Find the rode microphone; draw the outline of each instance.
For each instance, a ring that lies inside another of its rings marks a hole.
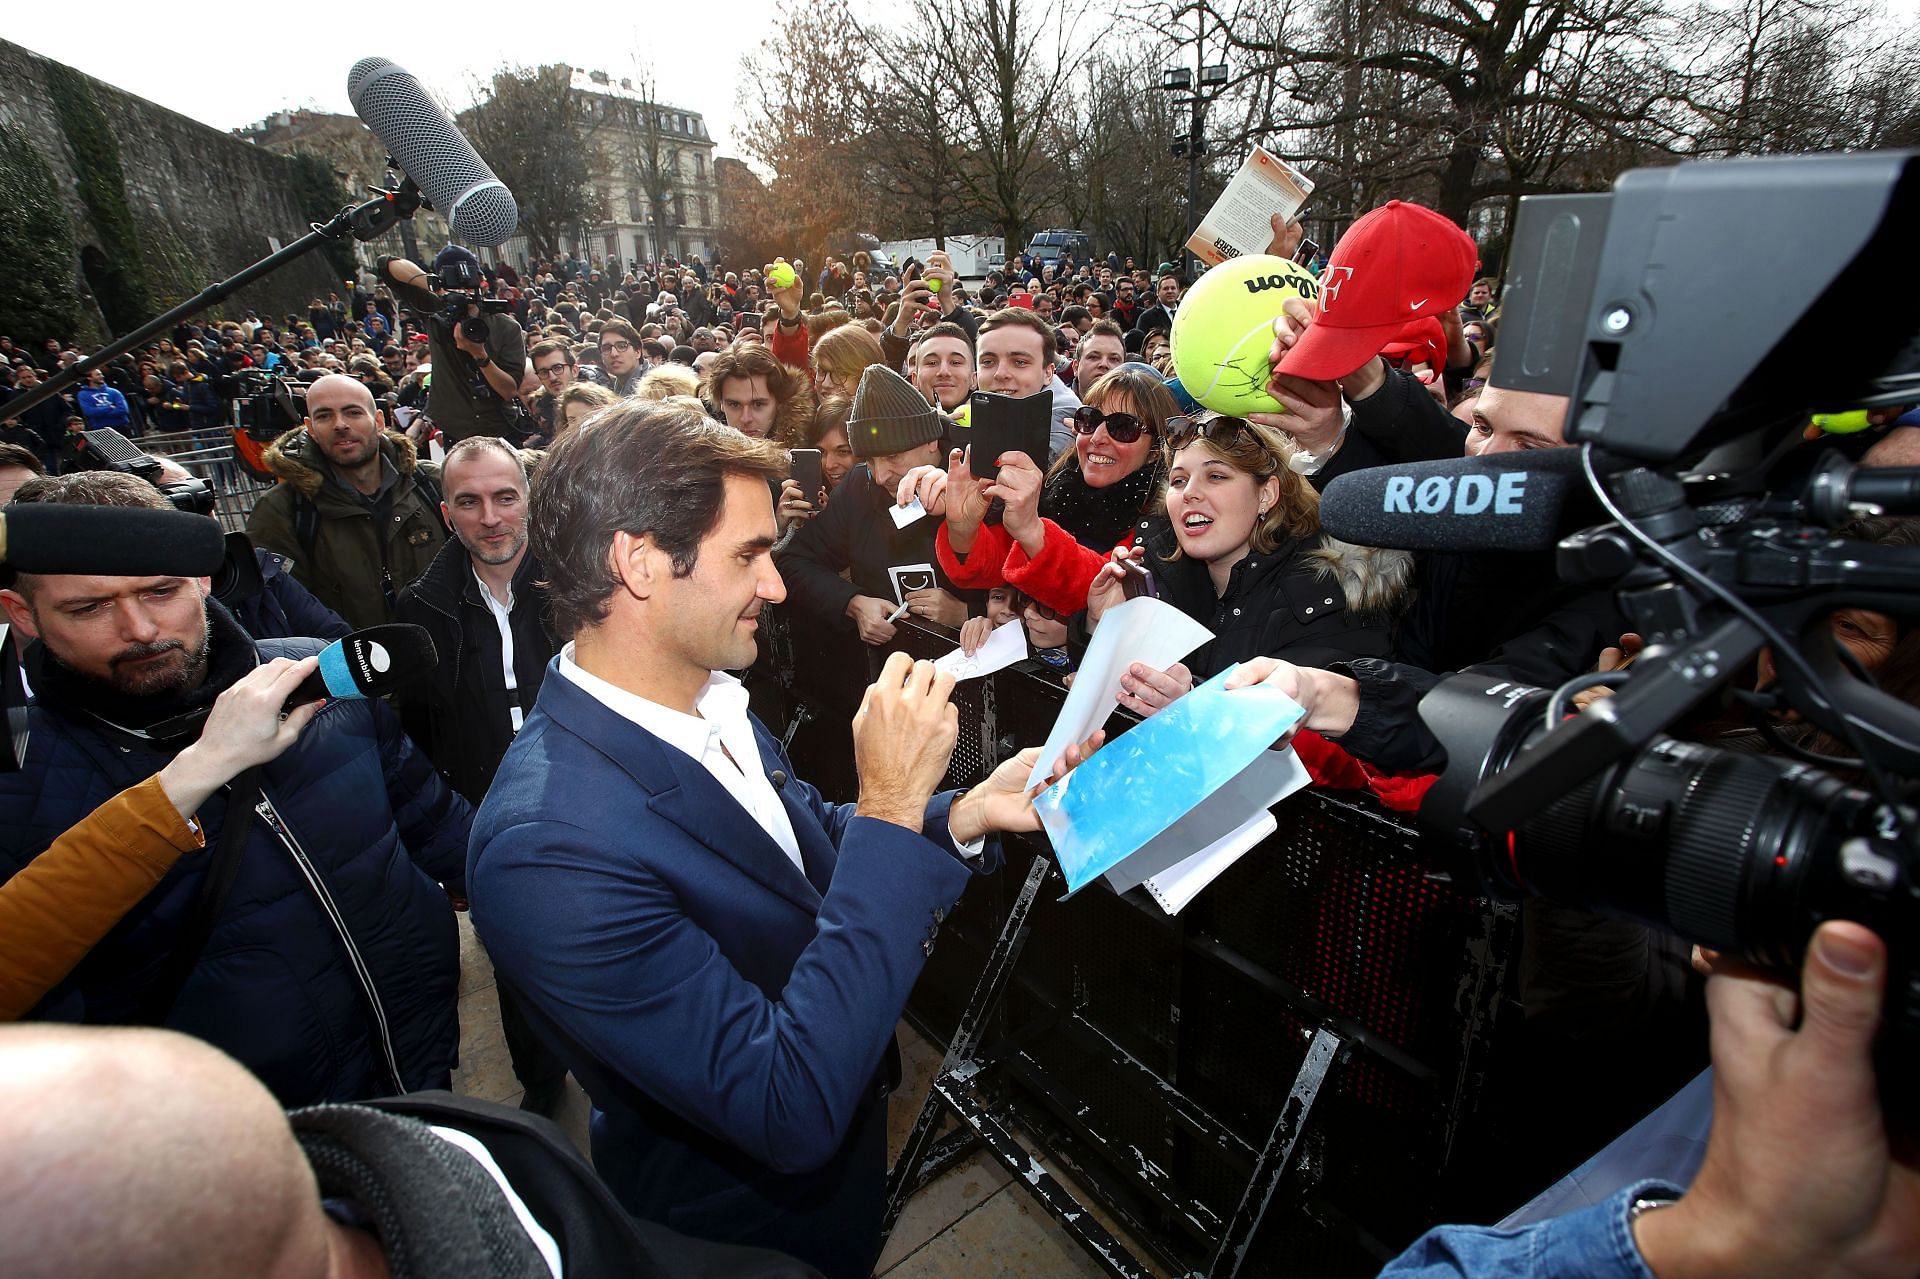
[[[411,624],[385,624],[358,630],[331,643],[318,654],[318,670],[301,683],[285,703],[285,710],[326,698],[372,698],[386,695],[432,670],[437,664],[437,652],[427,629]]]
[[[456,238],[486,247],[498,247],[514,234],[519,220],[516,200],[442,110],[427,95],[413,76],[388,59],[372,57],[357,61],[348,77],[348,94],[356,113],[383,143],[401,170],[413,181],[430,204],[447,218]]]
[[[12,502],[0,511],[0,562],[14,571],[45,575],[211,577],[220,571],[225,559],[225,539],[220,524],[205,516],[176,510]]]
[[[1570,448],[1528,450],[1487,456],[1374,467],[1335,477],[1321,495],[1320,516],[1323,529],[1332,536],[1357,545],[1419,551],[1518,551],[1551,549],[1565,536],[1569,507],[1589,492],[1581,470],[1581,450]]]

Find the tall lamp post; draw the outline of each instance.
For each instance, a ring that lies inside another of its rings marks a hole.
[[[1164,69],[1161,87],[1163,91],[1187,95],[1175,99],[1175,106],[1189,106],[1191,111],[1189,132],[1173,136],[1171,148],[1172,156],[1188,160],[1187,236],[1190,240],[1198,224],[1199,174],[1202,160],[1206,157],[1205,116],[1207,104],[1223,90],[1228,80],[1228,67],[1226,63],[1204,64],[1204,16],[1200,6],[1195,5],[1196,28],[1195,65],[1192,69],[1177,67]],[[1189,278],[1197,273],[1198,261],[1192,253],[1182,250]]]

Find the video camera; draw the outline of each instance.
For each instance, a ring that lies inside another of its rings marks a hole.
[[[437,256],[435,264],[438,290],[444,297],[443,318],[472,342],[484,343],[489,336],[488,315],[506,313],[511,310],[509,302],[484,296],[485,280],[478,258],[469,251],[450,245]]]
[[[152,484],[176,510],[202,515],[211,515],[215,508],[215,493],[206,480],[196,477],[164,481],[161,460],[137,447],[119,431],[109,428],[81,431],[82,442],[75,461],[75,469],[116,471],[136,476]]]
[[[1562,580],[1610,586],[1647,646],[1629,669],[1541,690],[1467,674],[1449,677],[1423,699],[1419,713],[1445,749],[1448,763],[1420,813],[1491,891],[1536,895],[1645,923],[1784,972],[1797,970],[1814,927],[1829,917],[1862,921],[1890,947],[1882,1080],[1911,1080],[1920,1055],[1920,849],[1913,780],[1920,775],[1920,710],[1885,691],[1832,639],[1829,614],[1848,605],[1920,621],[1920,548],[1850,539],[1834,531],[1860,515],[1920,513],[1920,470],[1861,470],[1831,452],[1807,472],[1801,434],[1812,412],[1920,403],[1920,331],[1903,303],[1920,283],[1909,232],[1920,220],[1920,156],[1886,153],[1688,163],[1624,174],[1610,194],[1523,199],[1515,229],[1494,387],[1569,396],[1566,438],[1579,444],[1584,477],[1610,521],[1561,540],[1557,557]],[[1743,753],[1677,740],[1666,733],[1699,710],[1744,704],[1781,755]],[[1813,753],[1773,722],[1789,710],[1845,751]],[[1760,694],[1730,686],[1769,649],[1778,683]],[[1573,693],[1606,682],[1615,693],[1570,714]],[[1912,1129],[1913,1101],[1887,1093],[1898,1124]]]

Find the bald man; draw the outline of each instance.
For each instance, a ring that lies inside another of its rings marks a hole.
[[[777,1254],[698,1242],[625,1216],[555,1126],[507,1108],[443,1093],[288,1113],[235,1061],[199,1040],[158,1030],[15,1025],[0,1030],[0,1275],[14,1279],[176,1279],[384,1279],[395,1272],[436,1279],[549,1279],[562,1275],[801,1279],[815,1272]]]
[[[328,374],[307,388],[305,422],[282,436],[266,452],[266,462],[283,483],[258,500],[246,529],[254,544],[290,559],[294,577],[326,606],[356,629],[389,622],[400,591],[425,571],[449,536],[440,511],[442,498],[439,465],[419,459],[411,439],[384,428],[384,416],[369,390],[355,378]]]

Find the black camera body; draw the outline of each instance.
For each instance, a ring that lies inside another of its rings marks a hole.
[[[509,313],[511,306],[506,300],[489,298],[465,291],[450,291],[445,294],[445,306],[442,314],[447,323],[461,333],[471,342],[484,343],[490,334],[486,316]]]
[[[137,447],[120,432],[110,428],[81,431],[84,442],[76,457],[80,469],[117,471],[144,479],[161,492],[175,509],[193,514],[212,515],[215,509],[215,494],[208,482],[197,477],[165,481],[160,461]]]
[[[1887,942],[1890,962],[1883,1038],[1883,1097],[1896,1124],[1913,1132],[1920,1100],[1898,1095],[1920,1060],[1920,820],[1920,710],[1876,687],[1830,637],[1829,613],[1849,605],[1920,620],[1920,549],[1846,539],[1833,531],[1857,516],[1920,514],[1920,470],[1861,470],[1831,454],[1805,474],[1800,434],[1811,413],[1920,402],[1920,334],[1910,316],[1872,303],[1920,288],[1920,271],[1904,241],[1920,216],[1920,158],[1905,152],[1690,163],[1624,174],[1612,194],[1524,199],[1516,226],[1493,386],[1568,397],[1567,439],[1580,445],[1583,474],[1610,520],[1560,541],[1561,579],[1610,588],[1647,646],[1628,671],[1577,679],[1551,691],[1464,673],[1441,681],[1419,708],[1448,758],[1420,818],[1468,875],[1502,896],[1534,895],[1645,923],[1785,973],[1797,970],[1813,930],[1826,919],[1858,920]],[[1782,756],[1677,741],[1669,732],[1704,708],[1763,701],[1842,742],[1855,758],[1818,755],[1797,746],[1763,713],[1757,724]],[[1769,649],[1778,676],[1769,699],[1732,686]],[[1572,692],[1609,682],[1614,693],[1573,714]],[[1753,266],[1759,260],[1795,262],[1791,280]]]

